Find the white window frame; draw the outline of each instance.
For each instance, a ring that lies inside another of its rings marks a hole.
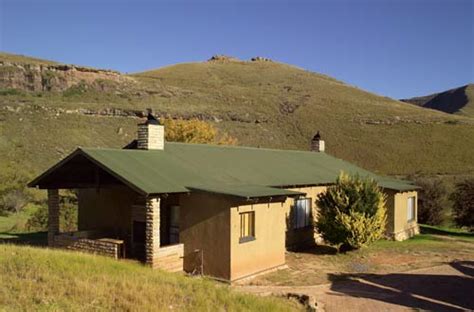
[[[311,226],[312,216],[312,198],[298,198],[294,200],[294,204],[292,208],[292,218],[291,223],[292,229],[299,229],[306,228]]]
[[[409,196],[407,200],[407,222],[412,222],[416,220],[416,196]]]

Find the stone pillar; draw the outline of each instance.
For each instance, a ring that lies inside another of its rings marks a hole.
[[[58,189],[48,189],[48,246],[54,246],[54,236],[59,233],[59,212],[60,214],[59,207],[59,193]]]
[[[147,198],[146,203],[146,210],[145,214],[146,220],[145,246],[146,263],[154,268],[154,260],[160,247],[160,198]]]

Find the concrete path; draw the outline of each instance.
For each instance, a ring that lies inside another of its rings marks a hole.
[[[408,272],[389,274],[355,274],[345,277],[351,280],[337,281],[330,284],[311,286],[297,286],[293,287],[279,286],[236,286],[237,290],[264,295],[273,294],[296,293],[306,294],[314,297],[318,305],[318,309],[325,311],[378,311],[403,311],[417,309],[435,311],[465,311],[474,310],[474,261],[466,261],[462,262],[454,262],[450,264]]]

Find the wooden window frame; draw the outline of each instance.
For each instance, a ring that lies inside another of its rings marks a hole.
[[[240,232],[239,235],[239,243],[243,243],[255,240],[256,239],[255,234],[255,211],[248,211],[246,212],[240,212],[239,215]],[[244,219],[248,218],[248,220]],[[248,228],[245,227],[247,226]]]

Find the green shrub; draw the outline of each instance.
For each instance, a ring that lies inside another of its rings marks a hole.
[[[87,92],[88,90],[88,86],[85,81],[80,81],[79,83],[70,87],[63,92],[63,96],[65,97],[69,97],[80,96]]]
[[[432,225],[441,225],[445,220],[445,213],[448,202],[448,192],[445,183],[439,179],[433,180],[424,179],[416,181],[416,184],[422,188],[418,192],[418,222],[420,223]]]
[[[44,90],[49,91],[51,91],[53,86],[53,83],[56,78],[56,73],[50,70],[46,70],[42,72],[42,82]]]
[[[468,227],[471,231],[474,230],[474,178],[469,178],[464,181],[460,182],[455,185],[455,191],[452,193],[451,198],[453,202],[453,210],[454,220],[457,225],[461,227]]]
[[[78,211],[77,206],[77,200],[73,192],[68,191],[60,196],[60,230],[64,232],[74,231],[77,230]],[[25,226],[28,231],[46,231],[48,228],[48,210],[47,203],[45,202],[40,205],[38,205],[36,210],[32,213],[30,217],[27,221]]]
[[[29,199],[27,195],[20,189],[15,190],[10,190],[6,192],[0,196],[0,214],[5,215],[11,213],[17,213],[21,211],[28,203]]]
[[[357,175],[353,176],[343,173],[337,178],[336,184],[327,188],[326,192],[319,194],[316,203],[319,208],[319,212],[316,227],[325,241],[333,245],[339,246],[340,250],[348,247],[356,249],[367,245],[381,238],[384,234],[386,221],[385,196],[379,188],[375,180],[368,178],[362,178]]]
[[[33,194],[30,190],[26,188],[28,177],[22,173],[16,170],[11,170],[9,167],[0,171],[0,215],[7,215],[13,213],[17,213],[21,211],[28,203],[31,199]]]

